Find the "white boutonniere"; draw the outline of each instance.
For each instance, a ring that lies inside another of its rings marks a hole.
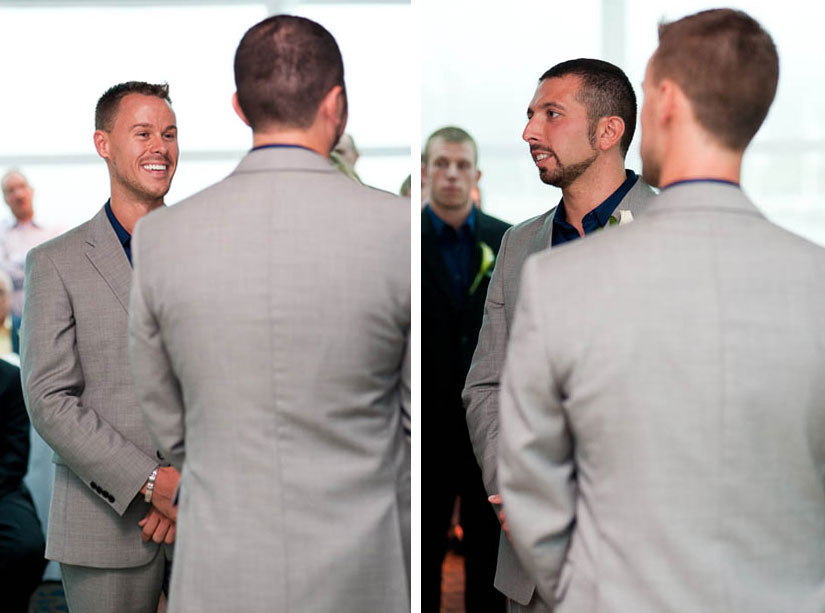
[[[491,277],[496,257],[495,254],[490,246],[483,242],[479,242],[479,246],[481,249],[481,260],[479,269],[469,289],[468,294],[472,295],[477,289],[484,277]]]
[[[623,210],[619,211],[615,211],[610,217],[607,225],[611,226],[616,225],[620,226],[629,223],[633,221],[633,216],[631,211],[627,210]]]

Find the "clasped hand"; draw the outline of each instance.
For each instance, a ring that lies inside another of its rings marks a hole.
[[[150,511],[138,524],[142,529],[142,540],[147,543],[150,539],[157,543],[173,544],[175,538],[176,528],[175,522],[177,514],[177,506],[173,504],[173,498],[179,482],[180,474],[174,467],[159,467],[152,495]],[[141,490],[141,495],[146,493],[146,485]]]

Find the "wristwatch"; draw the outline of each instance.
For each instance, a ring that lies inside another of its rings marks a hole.
[[[147,503],[151,503],[153,492],[154,487],[158,472],[158,466],[152,472],[150,476],[146,485],[145,500]]]

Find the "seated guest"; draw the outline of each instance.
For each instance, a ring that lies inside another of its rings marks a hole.
[[[11,278],[8,274],[0,269],[0,358],[19,366],[19,358],[13,351],[11,312],[11,299],[14,290]]]
[[[19,368],[0,359],[0,591],[3,601],[3,610],[10,613],[27,612],[30,596],[39,583],[46,564],[44,535],[30,495],[22,481],[26,471],[29,450],[29,438],[30,426],[22,395]]]

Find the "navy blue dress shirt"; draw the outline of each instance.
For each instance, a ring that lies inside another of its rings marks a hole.
[[[472,264],[476,243],[476,214],[475,207],[472,207],[470,214],[457,231],[438,217],[427,203],[426,210],[430,216],[442,255],[447,268],[455,296],[458,301],[459,305],[463,306],[472,280]]]
[[[131,256],[131,234],[124,228],[113,214],[110,200],[108,200],[105,206],[105,210],[108,218],[122,246],[131,266],[132,263]]]
[[[631,170],[626,170],[626,180],[606,199],[599,205],[584,216],[582,222],[584,233],[588,234],[607,225],[611,216],[622,200],[638,180],[638,176]],[[559,203],[553,221],[551,245],[556,246],[580,238],[578,230],[567,221],[563,197]]]

